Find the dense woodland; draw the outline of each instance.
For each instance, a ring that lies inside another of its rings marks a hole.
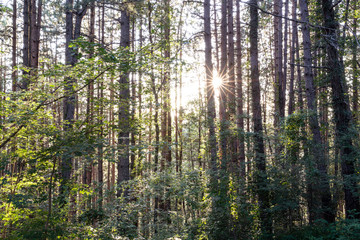
[[[360,0],[69,0],[2,0],[0,7],[0,239],[207,239],[211,240],[268,239],[360,239],[360,143],[359,84],[360,74],[359,35]]]

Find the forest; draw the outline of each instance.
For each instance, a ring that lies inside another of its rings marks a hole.
[[[360,48],[360,1],[356,0],[16,0],[1,0],[0,8],[0,239],[9,240],[94,239],[113,240],[244,240],[278,239],[283,240],[360,240],[360,114],[359,110]]]

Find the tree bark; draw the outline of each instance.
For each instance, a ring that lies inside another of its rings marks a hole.
[[[302,25],[304,57],[304,73],[306,89],[307,105],[309,112],[309,123],[312,134],[312,143],[310,147],[314,157],[318,174],[314,175],[320,179],[309,179],[310,182],[309,187],[311,188],[309,192],[311,192],[308,200],[309,214],[309,222],[312,223],[317,219],[322,218],[329,222],[335,222],[335,213],[332,204],[329,182],[327,174],[327,167],[324,149],[322,144],[317,110],[315,101],[316,100],[312,67],[312,62],[311,43],[309,26],[304,23]],[[309,20],[307,0],[300,0],[299,4],[301,12],[301,18],[302,22],[308,22]],[[310,162],[310,172],[312,167]],[[316,205],[321,202],[321,206]],[[320,211],[318,210],[320,206]]]
[[[262,234],[265,236],[271,235],[272,223],[269,212],[270,204],[269,193],[267,184],[266,161],[264,144],[263,133],[262,118],[260,98],[261,93],[260,91],[259,72],[258,49],[258,4],[257,0],[250,0],[250,53],[251,75],[251,90],[253,118],[254,136],[255,164],[256,166],[255,181],[259,204],[260,217]]]
[[[357,31],[357,27],[358,23],[357,16],[354,16],[353,21],[353,30],[354,38],[352,48],[352,62],[353,80],[352,78],[353,84],[353,114],[355,122],[359,121],[359,112],[358,114],[359,106],[359,102],[358,104],[359,98],[358,90],[359,84],[358,78],[359,74],[359,70],[357,64],[357,59],[358,49],[357,51],[358,46],[356,41]],[[354,10],[358,8],[358,2],[359,1],[355,0],[353,2],[353,8]]]
[[[81,10],[76,12],[76,23],[74,29],[73,18],[73,0],[66,0],[65,10],[66,16],[65,20],[66,22],[66,31],[65,64],[73,66],[76,64],[77,58],[77,52],[74,48],[70,47],[71,42],[80,36],[81,24],[81,18],[85,15],[87,7],[87,3],[83,5]],[[74,92],[74,87],[76,79],[70,77],[65,79],[65,96],[63,100],[63,127],[65,134],[69,134],[72,130],[75,119],[76,94]],[[71,177],[73,158],[70,154],[66,154],[62,157],[60,166],[61,172],[61,180],[60,191],[61,199],[60,201],[61,205],[65,205],[69,194],[69,188],[68,184]]]
[[[237,60],[236,69],[237,73],[236,76],[237,80],[236,82],[237,86],[237,90],[236,94],[237,98],[237,119],[236,119],[238,134],[238,155],[240,167],[240,175],[243,179],[245,176],[245,158],[244,129],[243,94],[243,86],[242,63],[242,47],[241,43],[242,43],[240,19],[240,0],[236,0],[236,39],[237,37],[236,44]]]
[[[229,0],[228,3],[228,20],[227,18],[228,31],[228,82],[225,88],[228,88],[227,93],[229,113],[228,115],[229,121],[236,122],[236,98],[235,65],[235,58],[234,35],[234,21],[233,12],[234,8],[233,4],[233,0]],[[230,170],[231,172],[239,174],[239,165],[237,153],[237,139],[235,135],[231,134],[229,143],[230,165]]]
[[[130,127],[131,127],[129,122],[130,118],[130,100],[129,77],[129,73],[127,68],[129,63],[124,64],[127,65],[124,69],[119,81],[120,85],[120,94],[121,98],[119,108],[119,127],[118,142],[120,149],[118,163],[118,184],[119,189],[116,196],[120,197],[122,193],[126,196],[128,195],[128,190],[119,188],[124,181],[128,181],[130,179],[129,160],[129,143]],[[124,52],[128,52],[130,47],[130,17],[129,10],[126,5],[121,12],[121,33],[120,46]]]
[[[283,108],[282,111],[284,114],[285,117],[286,94],[287,77],[288,61],[288,23],[289,21],[287,20],[288,16],[289,8],[289,1],[291,0],[285,0],[285,11],[284,28],[285,32],[284,33],[284,45],[283,64],[283,70],[282,89],[282,104],[284,105],[280,106]]]
[[[284,110],[283,112],[284,107],[283,98],[283,58],[283,43],[282,38],[283,40],[282,23],[282,18],[277,16],[282,16],[282,0],[274,0],[274,15],[276,15],[274,18],[274,40],[275,48],[274,46],[275,69],[275,116],[274,125],[275,129],[278,129],[281,120],[284,116]],[[277,152],[275,153],[279,156],[281,148],[277,147]]]
[[[359,212],[360,208],[357,182],[355,178],[355,162],[357,161],[353,144],[354,138],[356,135],[353,131],[351,110],[350,110],[348,94],[346,85],[344,67],[337,47],[339,43],[337,39],[338,22],[335,18],[335,14],[331,0],[322,0],[322,8],[324,29],[327,55],[328,75],[332,90],[332,101],[334,112],[336,136],[338,140],[335,146],[340,149],[340,153],[342,172],[342,176],[344,181],[345,203],[345,210],[346,218],[352,217],[352,211]],[[356,218],[360,218],[360,215],[356,215]]]
[[[17,43],[17,5],[16,0],[13,0],[13,7],[12,26],[13,29],[12,34],[12,91],[15,92],[16,92],[17,88],[17,79],[16,81],[17,76],[17,72],[15,68],[16,68],[17,63],[16,59]]]
[[[297,24],[294,20],[292,23],[292,37],[291,41],[290,58],[290,79],[289,94],[289,98],[288,115],[292,114],[295,110],[294,81],[295,83],[295,58],[296,46],[297,28]],[[292,0],[292,18],[296,20],[297,1],[298,0]]]
[[[222,15],[221,24],[221,59],[220,76],[222,80],[222,85],[220,88],[219,111],[220,123],[220,153],[221,155],[223,168],[227,167],[226,166],[227,158],[227,145],[228,143],[226,134],[227,130],[227,118],[226,114],[227,98],[227,92],[226,88],[227,80],[227,69],[228,63],[227,65],[228,60],[227,53],[228,55],[227,48],[227,0],[222,0],[221,11]]]

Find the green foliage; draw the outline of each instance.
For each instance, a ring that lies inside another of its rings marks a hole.
[[[333,224],[329,224],[321,221],[318,221],[315,225],[311,226],[306,226],[301,228],[297,228],[290,232],[277,236],[276,239],[281,240],[303,239],[306,240],[339,240],[360,239],[360,221],[356,219],[348,219],[346,220],[341,220]]]

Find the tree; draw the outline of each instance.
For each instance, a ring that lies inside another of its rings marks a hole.
[[[331,0],[322,0],[323,30],[326,36],[327,70],[328,76],[332,90],[332,101],[334,112],[334,117],[337,141],[335,146],[340,149],[340,154],[342,171],[342,175],[344,183],[345,203],[345,209],[346,217],[350,218],[354,212],[359,212],[360,208],[359,199],[357,192],[358,191],[357,182],[355,178],[355,161],[356,163],[355,150],[353,144],[355,134],[353,128],[352,117],[349,104],[349,99],[345,79],[344,65],[341,61],[339,51],[336,46],[338,45],[337,35],[336,32],[339,26],[337,21],[335,18],[335,13]],[[354,215],[359,219],[360,215]]]
[[[75,25],[74,27],[73,16],[74,4],[73,0],[67,0],[65,5],[66,21],[66,35],[65,58],[66,65],[75,66],[77,59],[77,52],[74,47],[70,46],[72,42],[80,37],[82,20],[87,10],[88,6],[86,2],[83,6],[77,8],[75,12],[76,18]],[[71,135],[74,123],[75,117],[76,95],[74,89],[76,78],[70,77],[65,80],[65,96],[63,102],[63,127],[65,134],[65,138],[70,136],[66,136],[66,134]],[[62,180],[60,188],[60,193],[61,197],[60,204],[64,206],[67,201],[66,199],[69,194],[70,187],[68,186],[71,176],[73,160],[73,157],[71,153],[65,153],[61,161],[61,178]]]
[[[245,148],[243,132],[244,132],[244,119],[243,114],[244,116],[243,107],[243,90],[242,59],[242,47],[241,43],[242,43],[240,19],[240,1],[238,0],[236,2],[236,37],[237,35],[236,43],[237,59],[236,72],[237,96],[237,126],[239,134],[238,151],[239,155],[240,173],[241,177],[245,177]]]
[[[269,193],[267,189],[267,184],[266,161],[263,135],[262,116],[260,100],[259,64],[258,57],[258,4],[257,0],[251,0],[249,4],[250,6],[250,54],[251,76],[251,87],[252,107],[254,134],[254,148],[255,154],[254,159],[256,167],[255,180],[255,185],[259,203],[260,218],[262,234],[266,236],[271,233],[272,226],[271,225],[271,220],[269,212],[270,204]]]
[[[309,123],[312,134],[312,144],[310,144],[310,150],[314,155],[314,160],[316,163],[316,167],[318,171],[319,179],[312,182],[314,177],[311,175],[311,183],[308,185],[310,189],[308,189],[309,193],[308,205],[309,209],[309,220],[311,224],[323,214],[323,218],[329,222],[335,222],[335,216],[331,202],[331,196],[329,182],[327,174],[327,165],[321,140],[320,129],[318,121],[318,115],[315,101],[316,101],[312,67],[311,44],[309,26],[305,23],[309,22],[307,0],[300,0],[299,7],[300,5],[301,14],[303,39],[304,59],[305,68],[304,72],[307,102],[309,113]],[[310,162],[308,171],[312,173],[312,167]],[[315,205],[321,202],[320,213],[318,211],[319,206]],[[315,188],[315,182],[318,187]]]
[[[129,160],[129,148],[130,126],[130,97],[129,74],[129,63],[124,63],[125,67],[122,69],[122,73],[119,81],[121,101],[119,107],[119,127],[120,131],[118,135],[118,143],[120,147],[119,157],[118,162],[118,187],[117,196],[120,197],[122,193],[126,196],[128,195],[128,191],[126,188],[125,190],[121,189],[121,184],[130,179]],[[120,22],[121,26],[121,34],[120,45],[125,53],[129,54],[130,50],[130,9],[128,5],[130,3],[125,3],[121,12],[121,18]]]

